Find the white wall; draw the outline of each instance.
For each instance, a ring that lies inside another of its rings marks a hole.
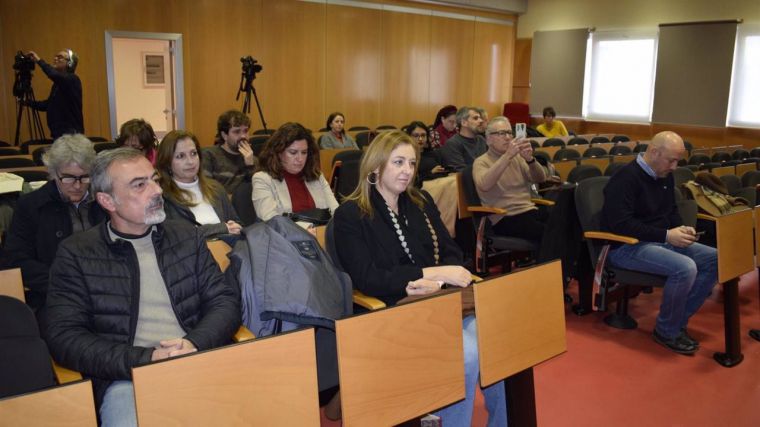
[[[143,53],[169,52],[169,42],[161,40],[131,39],[113,38],[114,73],[116,100],[116,110],[117,126],[119,127],[125,122],[134,118],[142,118],[149,122],[158,134],[167,131],[166,117],[163,111],[166,107],[167,92],[171,87],[168,81],[165,87],[145,87],[143,77]],[[168,61],[164,66],[169,67]]]
[[[517,38],[532,38],[535,30],[554,30],[593,27],[600,29],[639,28],[655,28],[661,23],[703,21],[733,19],[743,19],[747,22],[760,22],[760,0],[726,0],[722,1],[712,0],[528,0],[527,13],[518,17]]]

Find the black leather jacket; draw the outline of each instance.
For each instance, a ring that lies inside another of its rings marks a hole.
[[[140,286],[140,271],[133,245],[123,240],[111,241],[106,222],[99,226],[73,236],[62,243],[52,267],[47,302],[47,321],[45,337],[54,359],[63,366],[76,370],[92,379],[98,407],[105,391],[111,381],[131,379],[131,368],[150,362],[153,348],[138,347],[133,345],[137,323]],[[190,341],[201,351],[228,343],[241,323],[240,301],[237,292],[229,286],[196,228],[186,223],[167,221],[157,226],[152,236],[159,267],[162,273],[175,314],[186,334],[184,338]]]

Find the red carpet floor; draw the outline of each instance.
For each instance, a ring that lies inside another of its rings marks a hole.
[[[581,317],[574,315],[567,306],[567,352],[535,368],[536,395],[539,426],[645,426],[649,427],[664,426],[760,426],[760,343],[747,336],[749,328],[760,328],[760,306],[757,273],[752,273],[743,277],[740,283],[740,295],[743,363],[730,369],[720,366],[712,358],[713,352],[722,351],[724,344],[722,295],[719,284],[702,309],[691,319],[689,333],[701,343],[701,349],[693,356],[684,356],[673,353],[654,342],[651,337],[660,300],[660,291],[656,288],[653,294],[642,294],[630,301],[630,314],[640,323],[636,330],[616,330],[602,323],[603,313],[595,313]],[[476,411],[472,426],[485,426],[486,416],[481,397],[476,402]],[[323,426],[340,426],[340,422],[330,422],[323,417]]]

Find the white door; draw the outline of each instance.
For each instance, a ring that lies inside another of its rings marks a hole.
[[[169,131],[185,126],[181,101],[181,56],[175,53],[181,50],[181,36],[169,34],[112,32],[106,31],[106,38],[109,90],[109,102],[111,109],[111,133],[115,138],[122,123],[135,118],[142,118],[151,124],[159,140]]]

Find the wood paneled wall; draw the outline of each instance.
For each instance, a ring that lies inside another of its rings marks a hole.
[[[288,121],[299,121],[315,131],[323,126],[327,115],[335,110],[345,112],[348,126],[391,124],[399,126],[413,120],[431,122],[437,109],[448,103],[482,105],[493,116],[511,99],[515,28],[482,20],[466,20],[386,10],[290,0],[73,0],[65,2],[50,0],[0,0],[0,67],[0,140],[11,140],[15,129],[15,108],[11,92],[13,55],[17,49],[34,50],[48,61],[60,48],[69,47],[78,52],[81,59],[77,72],[83,81],[85,126],[87,135],[111,136],[104,42],[106,30],[183,33],[186,127],[197,134],[205,146],[212,143],[218,114],[243,104],[234,100],[240,79],[240,57],[251,54],[265,67],[254,82],[270,129]],[[460,13],[514,21],[514,16],[393,0],[383,1],[372,0],[368,2]],[[51,84],[38,70],[33,80],[37,98],[46,98]],[[257,112],[251,110],[252,128],[260,128]]]

